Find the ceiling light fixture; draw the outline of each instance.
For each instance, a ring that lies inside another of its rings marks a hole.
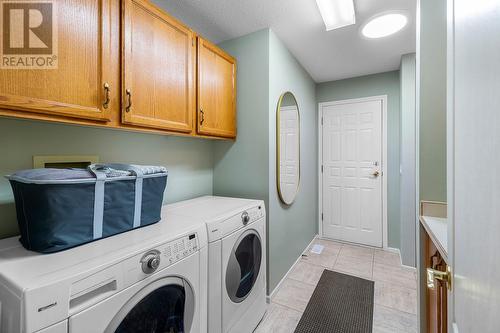
[[[374,18],[370,19],[363,27],[361,31],[362,35],[368,38],[372,39],[385,37],[393,34],[401,30],[406,26],[408,22],[408,17],[401,13],[389,13],[387,14],[379,15]]]
[[[318,7],[326,27],[326,31],[328,31],[355,24],[355,16],[354,5],[353,0],[316,0]]]

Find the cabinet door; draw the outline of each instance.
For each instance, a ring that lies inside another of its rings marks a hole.
[[[107,121],[110,117],[108,105],[105,101],[108,94],[104,86],[110,78],[110,67],[111,11],[110,0],[59,0],[51,3],[51,7],[46,8],[42,11],[30,7],[42,4],[11,3],[5,2],[1,4],[5,15],[10,12],[10,23],[12,31],[9,36],[11,45],[17,46],[25,56],[19,56],[27,66],[5,67],[5,62],[0,70],[0,108],[35,113],[49,114],[79,118]],[[34,70],[33,56],[54,64],[50,69],[42,65]],[[50,22],[42,31],[29,28],[33,24],[40,24],[44,22]],[[6,50],[4,44],[3,62],[9,57],[8,52],[18,53],[15,49]],[[49,55],[45,53],[50,45]],[[15,36],[24,36],[24,40]]]
[[[195,43],[192,31],[175,20],[145,0],[124,0],[122,8],[123,12],[122,41],[123,52],[122,59],[122,122],[135,125],[181,132],[191,132],[194,109],[195,86],[194,75]]]
[[[199,134],[214,136],[234,138],[236,135],[236,60],[211,43],[199,37],[198,38],[198,107],[197,130]]]

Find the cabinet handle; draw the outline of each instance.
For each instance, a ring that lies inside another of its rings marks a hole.
[[[130,89],[126,89],[126,94],[128,98],[128,104],[126,108],[126,112],[130,112],[131,111],[132,103],[131,93]]]
[[[200,125],[203,125],[204,119],[204,113],[203,109],[200,109]]]
[[[108,108],[110,100],[110,87],[108,83],[104,83],[104,93],[105,99],[103,103],[103,108],[106,109]]]

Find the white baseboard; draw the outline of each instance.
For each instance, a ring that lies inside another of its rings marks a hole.
[[[336,239],[318,235],[317,238],[318,239],[330,241],[342,244],[350,245],[360,247],[378,250],[381,250],[382,248],[370,245],[363,244]],[[385,247],[384,250],[386,249]]]
[[[400,263],[401,267],[406,268],[404,269],[410,270],[416,272],[416,268],[411,266],[405,265],[402,262],[402,258],[401,254],[400,249],[397,248],[387,247],[383,249],[386,251],[396,253],[398,254],[400,259]]]
[[[414,267],[412,266],[402,265],[404,264],[400,265],[407,270],[409,270],[415,272],[418,270]]]
[[[389,252],[396,253],[400,255],[401,255],[400,253],[400,249],[391,247],[385,247],[384,250]]]
[[[266,299],[268,304],[270,303],[272,298],[277,291],[288,276],[300,260],[302,256],[313,243],[318,237],[318,235],[315,235],[311,241],[301,253],[297,259],[276,286],[270,294],[271,295],[266,296]]]

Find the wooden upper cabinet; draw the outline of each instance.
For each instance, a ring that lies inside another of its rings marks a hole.
[[[111,0],[59,0],[54,2],[54,7],[44,14],[52,12],[52,28],[44,26],[43,30],[24,32],[24,41],[19,39],[14,44],[17,48],[21,47],[24,53],[33,53],[31,48],[42,48],[46,51],[50,47],[47,63],[58,64],[51,69],[44,68],[36,69],[7,69],[3,67],[0,71],[0,108],[31,113],[38,113],[105,121],[110,120],[110,111],[105,102],[108,95],[103,86],[108,82],[110,74],[111,4]],[[17,23],[20,17],[38,17],[27,9],[14,2],[6,5],[13,6],[10,10],[11,15],[18,15]],[[13,28],[12,23],[17,18],[11,17],[11,29]],[[10,36],[11,45],[15,36]],[[18,31],[24,27],[19,24]],[[116,89],[119,87],[109,87],[109,89]],[[51,34],[56,37],[50,39]]]
[[[216,46],[198,36],[198,92],[197,133],[204,135],[232,138],[236,137],[236,60]]]
[[[220,138],[236,138],[236,60],[211,43],[199,37],[189,28],[147,0],[58,0],[50,2],[31,2],[4,1],[2,9],[9,22],[1,47],[2,55],[0,66],[0,116],[34,119],[136,130]],[[36,69],[32,66],[9,68],[5,66],[6,58],[29,60],[41,55],[56,65]],[[41,27],[52,19],[49,31]],[[27,29],[26,19],[31,27],[35,22],[41,26]],[[22,37],[13,38],[15,34]]]
[[[163,12],[146,0],[123,0],[122,8],[122,120],[125,124],[190,133],[193,128],[192,120],[195,108],[195,76],[194,67],[196,46],[194,36],[191,30]]]

